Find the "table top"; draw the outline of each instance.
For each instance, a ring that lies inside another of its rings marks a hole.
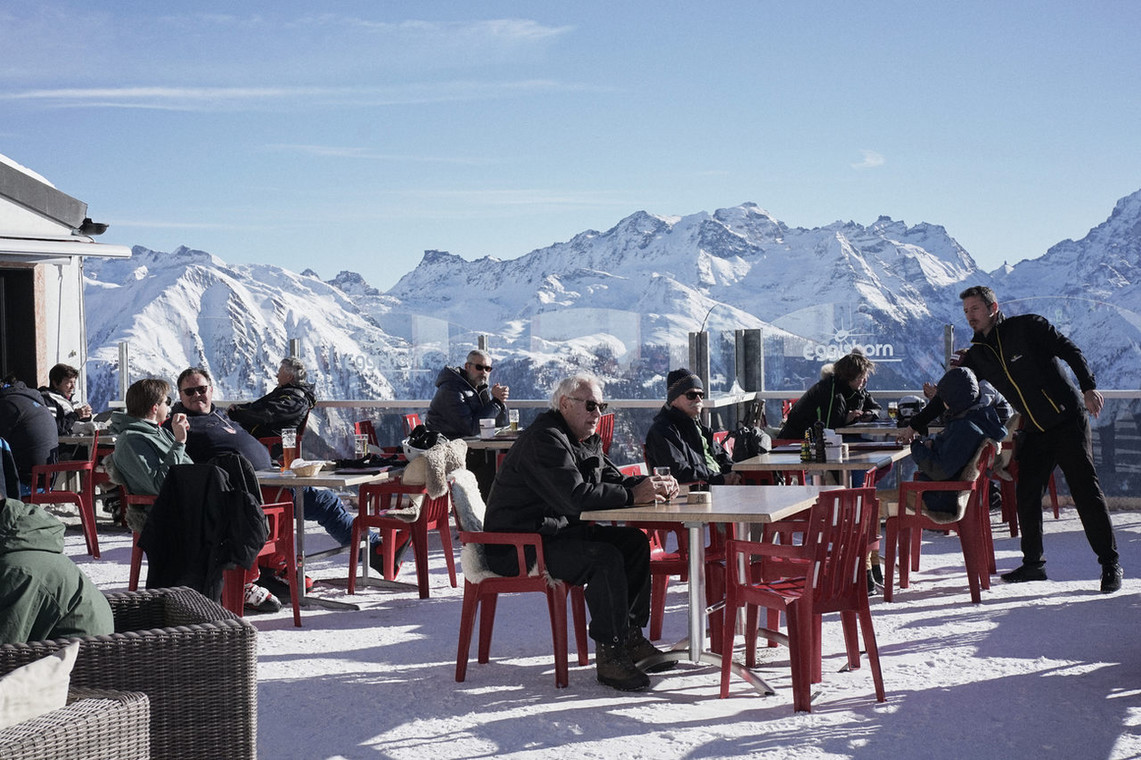
[[[816,471],[858,471],[885,467],[910,455],[910,449],[906,447],[868,451],[853,451],[844,461],[826,462],[801,462],[799,452],[769,452],[734,463],[733,467],[734,471],[784,471],[793,470]]]
[[[94,438],[94,434],[81,434],[77,435],[62,435],[58,437],[59,444],[83,445],[91,443]],[[99,436],[99,441],[100,445],[113,445],[117,439],[118,435],[105,431],[100,431]]]
[[[403,470],[399,468],[390,468],[378,473],[339,473],[333,470],[320,471],[317,475],[305,477],[295,475],[291,472],[283,473],[276,470],[260,470],[255,473],[259,484],[267,486],[274,486],[282,488],[307,487],[344,488],[368,483],[383,482],[399,475]]]
[[[656,521],[687,523],[766,523],[784,519],[811,507],[820,493],[838,488],[838,486],[739,485],[735,486],[715,485],[710,487],[710,501],[702,503],[691,503],[682,499],[654,504],[634,505],[617,509],[584,511],[581,515],[582,519],[593,520]]]
[[[464,440],[470,450],[505,450],[510,449],[519,436],[522,430],[513,433],[507,432],[497,434],[494,438],[486,439],[478,437],[465,437]]]

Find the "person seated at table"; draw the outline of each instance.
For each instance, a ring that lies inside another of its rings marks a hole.
[[[561,381],[550,396],[549,410],[539,415],[512,447],[498,470],[486,510],[484,525],[486,531],[540,533],[547,570],[551,576],[571,584],[585,584],[585,598],[590,614],[589,634],[596,642],[597,681],[621,691],[647,689],[650,679],[634,663],[660,653],[642,634],[650,612],[650,559],[648,537],[638,528],[591,524],[580,519],[581,512],[663,500],[677,492],[677,482],[671,477],[624,476],[605,456],[596,429],[605,407],[600,381],[590,374],[577,374]],[[508,546],[486,545],[486,557],[491,570],[502,575],[518,575],[516,549]],[[674,666],[670,661],[649,669],[658,672]]]
[[[110,457],[112,481],[126,487],[131,494],[157,496],[171,466],[194,463],[186,449],[186,442],[189,426],[185,414],[171,415],[172,400],[170,396],[171,388],[167,381],[155,377],[135,381],[128,389],[125,396],[126,411],[113,411],[108,431],[117,436],[115,447]],[[129,505],[126,514],[128,526],[135,532],[141,532],[147,516],[147,509],[141,505]],[[162,427],[169,417],[172,421],[168,427]]]
[[[92,582],[64,552],[65,525],[39,505],[27,504],[13,498],[5,498],[0,507],[0,644],[16,644],[67,637],[113,634],[115,629],[111,608],[105,597]]]
[[[280,436],[283,429],[292,428],[300,431],[316,401],[313,385],[307,382],[307,372],[303,363],[295,357],[290,356],[282,360],[276,375],[277,385],[270,393],[252,402],[230,405],[226,412],[227,416],[256,438]],[[279,446],[274,454],[281,454]]]
[[[77,368],[62,363],[54,366],[49,370],[49,384],[38,389],[46,406],[54,418],[59,436],[72,435],[77,421],[90,421],[92,417],[92,408],[86,404],[77,404],[73,399],[79,373]]]
[[[947,371],[937,384],[937,393],[946,406],[944,428],[936,435],[911,441],[911,454],[917,468],[916,480],[940,481],[957,480],[985,440],[1002,441],[1008,433],[1001,419],[1003,412],[1010,410],[1004,398],[996,391],[983,394],[974,372],[965,367],[956,367]],[[924,504],[929,511],[954,514],[957,510],[959,494],[954,491],[924,492]]]
[[[125,396],[126,412],[112,412],[110,431],[118,436],[110,460],[109,472],[113,482],[123,485],[132,494],[157,496],[172,466],[194,463],[185,449],[189,426],[185,413],[171,414],[170,384],[161,379],[147,378],[135,382],[128,389]],[[245,579],[244,606],[251,611],[273,613],[281,608],[280,602],[266,589],[254,583],[260,574],[256,565]],[[149,506],[128,504],[126,515],[127,526],[135,533],[142,533],[149,513]],[[169,417],[169,427],[162,427]]]
[[[655,417],[647,434],[645,456],[649,467],[668,466],[676,480],[683,483],[702,482],[713,484],[737,485],[741,480],[740,474],[732,471],[732,461],[720,444],[715,441],[710,428],[701,424],[700,417],[703,407],[704,389],[700,378],[684,367],[670,372],[667,376],[667,402]]]
[[[256,470],[266,470],[274,467],[267,448],[214,405],[212,380],[208,370],[202,367],[192,367],[183,371],[178,378],[180,400],[171,411],[185,414],[189,425],[186,443],[187,452],[195,462],[206,462],[220,453],[235,452],[244,455]],[[340,546],[347,546],[351,541],[353,519],[340,500],[330,489],[305,487],[303,491],[304,519],[317,521]],[[383,555],[380,536],[370,531],[369,564],[377,572],[383,572]],[[276,578],[285,585],[289,582],[288,574],[282,566],[274,569]],[[397,549],[397,566],[410,541],[410,535],[405,544]],[[169,428],[171,423],[169,419],[163,426]]]
[[[42,395],[37,391],[29,388],[12,374],[5,376],[0,389],[0,436],[9,444],[15,461],[20,483],[20,495],[30,494],[32,468],[37,465],[51,464],[57,461],[59,444],[56,424],[50,412],[44,404]]]
[[[868,380],[875,370],[875,364],[860,351],[855,350],[831,364],[825,364],[821,371],[821,379],[803,394],[792,407],[778,435],[778,439],[802,440],[806,432],[818,421],[822,421],[826,429],[834,429],[855,423],[874,420],[880,407],[866,390]]]
[[[479,435],[481,419],[494,418],[498,427],[507,423],[506,403],[509,397],[509,386],[498,384],[488,385],[493,366],[490,354],[479,349],[468,353],[464,367],[444,367],[436,378],[436,390],[424,420],[424,425],[431,431],[440,433],[450,439]],[[481,495],[487,500],[495,473],[495,452],[471,449],[467,455],[467,469],[475,473]]]

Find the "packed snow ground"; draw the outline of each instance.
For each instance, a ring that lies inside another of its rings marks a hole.
[[[735,678],[729,700],[717,699],[719,675],[712,667],[685,665],[655,677],[649,691],[624,695],[596,683],[593,664],[571,668],[569,689],[555,689],[546,605],[537,593],[501,598],[489,664],[475,663],[474,643],[466,683],[454,682],[461,588],[451,589],[439,546],[431,550],[431,599],[420,600],[414,591],[365,589],[356,595],[361,611],[303,610],[303,628],[293,628],[288,606],[275,615],[248,617],[259,629],[259,755],[276,760],[331,758],[676,758],[980,758],[1139,758],[1141,747],[1141,512],[1114,512],[1113,518],[1126,577],[1122,591],[1111,596],[1098,593],[1098,568],[1073,509],[1064,509],[1060,520],[1046,519],[1049,582],[1019,585],[995,584],[979,605],[970,605],[957,538],[925,534],[922,569],[891,605],[875,597],[872,608],[887,691],[887,703],[876,704],[869,668],[846,673],[838,619],[825,618],[824,677],[810,714],[793,714],[786,649],[762,649],[760,673],[779,693],[764,698]],[[68,551],[105,592],[127,588],[129,535],[101,531],[102,561],[85,557],[79,531],[68,532]],[[311,564],[317,595],[346,600],[345,590],[320,581],[347,576],[347,554]],[[670,584],[664,642],[685,636],[685,585]],[[995,530],[999,570],[1014,568],[1019,556],[1017,540]],[[326,535],[310,522],[309,549],[319,549]],[[414,566],[408,562],[400,579],[414,581]]]

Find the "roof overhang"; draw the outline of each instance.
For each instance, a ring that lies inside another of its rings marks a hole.
[[[0,235],[0,261],[16,261],[30,263],[47,263],[51,260],[80,257],[127,258],[131,257],[131,249],[126,246],[97,243],[90,237],[80,236],[53,238],[44,237],[38,238],[12,237]]]

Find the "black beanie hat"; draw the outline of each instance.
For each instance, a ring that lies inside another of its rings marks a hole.
[[[680,368],[670,372],[667,376],[667,403],[670,403],[677,398],[690,390],[703,390],[703,385],[700,378],[691,372],[686,368]]]

